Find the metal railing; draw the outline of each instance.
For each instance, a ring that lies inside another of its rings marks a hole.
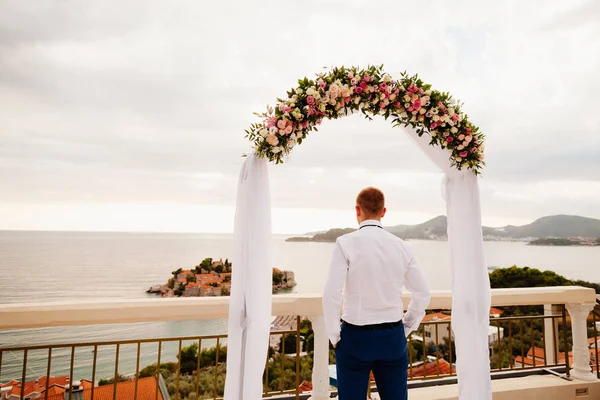
[[[600,300],[596,299],[596,304],[594,310],[592,311],[593,329],[593,333],[594,337],[592,355],[592,362],[597,378],[600,379],[600,363],[598,345],[598,341],[600,340],[598,336],[598,330],[597,326],[600,321]]]
[[[119,384],[125,380],[134,382],[132,400],[137,400],[139,392],[138,383],[143,376],[142,371],[149,371],[156,380],[153,396],[155,400],[166,399],[167,395],[176,400],[189,399],[189,394],[182,393],[180,385],[184,380],[187,387],[191,383],[194,387],[195,399],[207,398],[218,399],[222,398],[224,389],[224,369],[221,365],[225,366],[226,347],[221,344],[227,337],[226,333],[221,335],[211,335],[94,342],[86,342],[74,344],[61,344],[0,348],[0,383],[3,375],[2,371],[3,361],[10,355],[14,361],[20,358],[16,354],[22,354],[20,395],[21,400],[31,393],[25,393],[26,387],[22,382],[29,382],[28,359],[32,353],[45,353],[47,358],[45,373],[46,383],[52,375],[53,367],[53,357],[62,350],[66,351],[69,366],[66,372],[68,376],[68,387],[61,399],[74,400],[76,392],[87,391],[85,398],[92,400],[98,397],[99,388],[112,386],[112,399],[118,399]],[[280,337],[278,360],[274,349],[270,346],[265,369],[263,397],[286,394],[293,395],[298,399],[300,394],[299,387],[301,347],[300,334],[300,317],[296,317],[296,330],[277,330],[270,333],[271,337]],[[82,360],[91,363],[91,387],[87,389],[74,389],[76,378],[82,378],[83,373],[77,374],[75,367],[76,356],[87,351],[93,352],[92,360]],[[109,376],[102,376],[98,382],[98,355],[112,349],[114,356],[114,372]],[[123,352],[128,347],[134,346],[134,354],[128,353],[129,361],[135,360],[135,372],[128,377],[121,375],[120,364],[124,361]],[[195,366],[192,371],[182,365],[184,344],[196,345]],[[278,379],[279,390],[269,390],[269,384],[274,378],[269,379],[269,368],[279,360],[281,364]],[[285,361],[292,359],[295,365],[295,378],[293,387],[287,387],[285,383]],[[156,364],[141,366],[142,346],[147,348],[154,347]],[[176,358],[177,362],[167,362],[163,356],[169,344],[175,344],[177,348]],[[295,347],[293,355],[286,354],[286,337],[294,337]],[[57,395],[49,395],[49,390],[44,390],[39,399],[48,400],[57,400]],[[211,378],[211,387],[207,388],[205,384],[200,382],[202,372]],[[214,348],[215,358],[203,364],[205,354],[211,354]],[[214,343],[216,347],[210,348],[202,347],[208,343]],[[161,383],[166,378],[168,384]],[[35,376],[36,381],[41,376]]]
[[[200,395],[215,399],[222,396],[222,386],[226,371],[224,342],[227,335],[158,338],[88,343],[55,344],[36,346],[0,347],[0,382],[6,382],[9,376],[25,382],[32,377],[31,366],[35,367],[36,379],[45,372],[48,376],[57,371],[56,363],[69,377],[68,399],[75,391],[74,378],[91,377],[89,391],[107,390],[95,385],[98,378],[111,378],[105,386],[112,387],[112,398],[119,397],[121,373],[130,374],[135,388],[130,397],[135,400],[140,374],[146,366],[156,366],[150,375],[156,378],[154,382],[155,398],[160,398],[161,390],[178,400],[197,399]],[[571,356],[582,359],[580,353],[573,353],[570,346],[573,332],[568,325],[565,304],[577,306],[595,300],[594,290],[573,287],[492,289],[492,303],[494,307],[557,305],[552,314],[492,318],[490,324],[496,328],[497,335],[490,345],[490,363],[493,371],[500,374],[509,371],[533,373],[541,369],[559,367],[569,372]],[[0,329],[22,329],[42,327],[177,321],[224,318],[228,311],[228,298],[206,298],[164,299],[160,301],[135,300],[21,305],[0,305]],[[274,332],[282,343],[277,351],[270,349],[264,374],[264,397],[283,395],[299,398],[301,380],[312,380],[314,390],[322,394],[329,390],[327,341],[323,320],[320,295],[282,295],[273,297],[273,315],[283,316],[296,315],[307,316],[312,322],[314,347],[308,346],[306,332],[300,333],[300,319],[296,317],[296,329]],[[427,321],[408,339],[410,351],[409,378],[413,381],[426,381],[454,376],[455,353],[450,320]],[[429,306],[439,311],[451,308],[451,293],[435,292]],[[188,364],[189,345],[198,346],[195,355],[198,359],[191,370]],[[541,359],[535,358],[539,347],[546,351]],[[516,363],[517,357],[522,361],[528,357],[531,352],[531,363]],[[17,364],[20,368],[7,373],[5,367]],[[582,327],[585,323],[577,313],[577,327]],[[577,334],[578,349],[586,339]],[[214,347],[209,356],[201,353]],[[598,356],[594,360],[598,374]],[[407,305],[410,299],[405,295],[404,301]],[[594,313],[594,323],[600,314]],[[302,321],[303,330],[309,325]],[[305,354],[300,348],[307,345]],[[587,361],[575,362],[584,366]],[[53,399],[43,394],[41,398]],[[594,349],[598,355],[597,342]]]

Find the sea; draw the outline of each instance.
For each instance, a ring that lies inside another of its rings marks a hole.
[[[161,301],[157,296],[145,293],[150,286],[166,282],[172,270],[192,268],[206,258],[231,258],[233,251],[233,234],[125,233],[37,232],[0,231],[0,304],[17,303],[25,304],[64,301],[152,298]],[[225,333],[228,324],[225,319],[193,321],[62,327],[0,331],[0,348],[67,343],[84,343],[100,341],[207,335]],[[486,265],[492,268],[516,265],[554,271],[569,278],[600,282],[600,247],[552,247],[530,246],[523,242],[484,242]],[[292,290],[296,293],[322,293],[334,243],[286,242],[287,235],[273,235],[274,267],[295,272],[297,286]],[[449,290],[451,283],[448,242],[443,241],[410,240],[409,242],[433,290]],[[0,367],[0,382],[21,378],[23,352],[4,352]],[[114,376],[115,346],[105,346],[98,351],[97,378]],[[47,351],[33,351],[28,354],[27,379],[45,375],[47,364]],[[74,363],[75,377],[90,379],[92,352],[90,348],[78,348]],[[70,348],[53,350],[51,370],[52,376],[68,374],[70,366]],[[125,374],[135,373],[135,345],[121,348],[118,372]],[[142,345],[141,366],[156,362],[158,351],[155,344]],[[164,344],[161,354],[162,361],[176,361],[176,343]],[[202,347],[214,346],[214,342],[206,341]]]

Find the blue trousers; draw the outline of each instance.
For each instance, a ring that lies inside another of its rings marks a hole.
[[[339,400],[366,400],[370,371],[374,374],[379,395],[382,400],[408,400],[407,386],[408,364],[408,356],[407,343],[402,324],[391,329],[375,330],[359,330],[342,324],[341,338],[335,349]]]

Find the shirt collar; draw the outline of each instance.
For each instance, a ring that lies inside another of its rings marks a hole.
[[[379,227],[383,227],[381,221],[375,220],[365,220],[359,225],[359,229],[364,226],[370,225],[374,225]]]

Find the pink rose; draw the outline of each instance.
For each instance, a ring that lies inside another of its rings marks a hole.
[[[384,91],[387,90],[388,86],[386,83],[381,83],[379,86],[380,90]]]
[[[401,103],[400,102],[396,102],[395,105],[396,108],[401,108]]]
[[[366,82],[364,81],[362,81],[359,86],[360,88],[361,86],[362,90],[365,90],[367,87],[368,86]]]
[[[459,153],[460,157],[465,158],[468,154],[468,152],[467,151],[463,151]]]
[[[411,84],[408,89],[409,92],[412,93],[416,92],[417,89],[415,85],[413,84]]]
[[[421,108],[421,104],[420,100],[415,100],[412,105],[413,108],[417,110],[419,110]]]
[[[270,128],[276,125],[277,123],[277,119],[276,117],[272,117],[268,119],[267,129],[268,128]]]
[[[277,123],[277,127],[280,129],[285,129],[286,125],[286,122],[283,120],[279,120]]]
[[[453,120],[456,121],[457,121],[459,117],[458,114],[454,114],[452,117]]]
[[[319,125],[322,123],[322,119],[319,119],[315,122]]]
[[[452,143],[454,140],[454,139],[452,136],[448,136],[446,140],[447,140],[448,143]]]
[[[312,106],[313,105],[315,104],[315,99],[312,95],[308,95],[310,96],[307,96],[306,100],[307,104]]]
[[[303,122],[301,125],[303,129],[307,128],[308,124],[308,122]]]
[[[384,102],[380,102],[379,105],[380,105],[380,109],[382,109],[386,107],[385,103]]]
[[[386,99],[388,99],[390,97],[390,93],[386,91],[384,92],[383,93]]]
[[[351,81],[351,85],[357,85],[358,82],[356,78],[352,78]]]
[[[293,130],[291,125],[290,125],[286,127],[285,130],[285,134],[289,135],[290,134],[292,133],[292,129]]]
[[[478,150],[476,149],[478,148],[475,147],[471,148],[470,152],[473,153],[474,153]]]
[[[424,120],[424,115],[422,114],[418,116],[419,121],[420,120]]]
[[[363,92],[363,88],[359,86],[354,89],[354,90],[356,94],[359,94]]]
[[[319,84],[319,87],[323,89],[324,88],[326,87],[326,83],[323,81],[322,80]]]
[[[363,79],[365,80],[363,81],[370,82],[372,80],[371,76],[367,74],[366,74]]]
[[[278,133],[279,133],[280,136],[284,136],[286,134],[285,129],[279,129]]]

